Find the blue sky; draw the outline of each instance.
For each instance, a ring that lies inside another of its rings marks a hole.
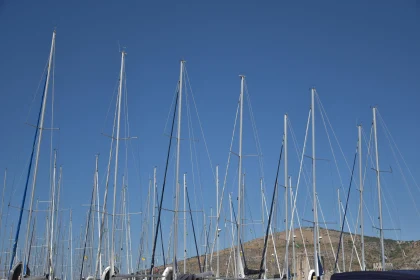
[[[59,163],[63,165],[63,208],[73,207],[77,227],[83,222],[87,208],[80,206],[89,202],[93,177],[95,154],[100,153],[100,167],[101,179],[105,174],[110,140],[100,134],[111,132],[111,121],[105,121],[117,79],[120,61],[119,46],[125,47],[128,54],[126,64],[129,116],[131,135],[136,136],[129,162],[130,211],[135,212],[143,208],[147,193],[147,180],[157,165],[161,185],[168,140],[163,131],[179,73],[179,60],[184,58],[213,165],[220,164],[220,174],[224,174],[239,92],[239,74],[245,75],[264,156],[266,192],[271,197],[283,129],[283,114],[288,113],[299,142],[302,147],[310,99],[309,88],[315,85],[348,161],[352,163],[357,137],[356,125],[363,122],[368,138],[372,116],[371,106],[376,104],[416,180],[420,180],[417,147],[420,137],[417,127],[420,64],[419,5],[414,1],[354,1],[347,3],[331,1],[314,2],[246,1],[123,1],[106,2],[0,1],[0,78],[2,136],[0,140],[0,168],[8,168],[10,185],[15,177],[16,198],[11,201],[14,206],[20,203],[24,182],[18,180],[29,154],[34,130],[24,122],[35,123],[40,95],[32,101],[47,58],[53,29],[57,28],[55,73],[55,94],[54,123],[61,130],[54,134],[53,147],[59,149]],[[393,198],[397,209],[390,210],[403,239],[419,239],[418,218],[407,188],[399,174],[386,140],[380,141],[381,167],[393,166],[392,175],[383,174],[389,199]],[[336,193],[338,181],[328,143],[319,114],[317,118],[317,157],[329,159],[331,163],[319,163],[318,182],[319,194],[326,220],[338,221]],[[214,180],[202,139],[197,143],[202,187],[196,184],[196,206],[203,205],[205,212],[215,207]],[[253,212],[259,215],[259,191],[256,158],[246,158],[247,190]],[[48,196],[49,132],[45,132],[36,198],[46,200]],[[244,127],[244,154],[256,154],[247,109]],[[370,190],[366,190],[370,211],[376,211],[374,174],[370,173]],[[191,173],[187,141],[183,141],[181,172]],[[291,146],[290,157],[290,176],[297,178],[298,160]],[[306,187],[301,185],[301,214],[310,219],[309,205],[305,207]],[[337,156],[345,188],[350,180],[342,157]],[[354,188],[350,201],[353,218],[357,215],[357,193]],[[140,225],[132,222],[133,236],[139,236]],[[367,234],[375,234],[371,223],[366,220]],[[171,217],[166,213],[164,226],[169,231]],[[237,161],[233,157],[231,172],[233,182]],[[390,218],[385,216],[385,228],[392,227]],[[227,188],[236,195],[237,187],[232,183]],[[416,198],[416,186],[410,182],[409,187]],[[200,130],[195,119],[195,133],[200,137]],[[168,191],[172,193],[173,181],[168,180]],[[385,237],[396,237],[391,231]],[[187,129],[181,134],[188,139]],[[165,199],[170,203],[171,193]],[[283,181],[283,169],[279,177]]]

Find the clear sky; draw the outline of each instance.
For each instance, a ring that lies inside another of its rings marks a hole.
[[[309,88],[315,86],[348,162],[352,164],[357,138],[356,124],[362,123],[369,139],[372,116],[371,106],[377,105],[382,116],[416,180],[420,181],[420,166],[417,146],[420,140],[418,128],[420,75],[420,7],[417,1],[352,1],[348,3],[333,1],[112,1],[19,1],[1,0],[0,5],[0,116],[2,127],[0,142],[0,169],[8,168],[7,201],[10,197],[13,180],[15,192],[12,205],[20,204],[24,183],[20,177],[29,156],[34,130],[24,122],[35,124],[40,95],[32,101],[47,60],[53,29],[57,30],[54,84],[55,91],[54,124],[60,131],[54,132],[53,147],[59,149],[59,164],[63,166],[63,182],[62,207],[74,209],[76,231],[84,221],[92,187],[95,155],[100,154],[100,177],[105,176],[110,140],[100,133],[111,134],[112,109],[106,120],[109,105],[112,101],[120,64],[119,46],[126,47],[127,55],[126,65],[130,130],[132,136],[138,136],[129,152],[129,187],[131,213],[143,210],[147,195],[147,180],[157,165],[160,190],[168,142],[164,129],[179,74],[179,61],[184,58],[213,166],[220,164],[220,173],[224,174],[239,93],[240,81],[238,75],[245,74],[264,159],[267,200],[270,201],[283,130],[283,114],[288,113],[300,146],[302,146],[310,100]],[[383,173],[385,194],[393,222],[384,207],[384,228],[401,227],[401,239],[420,239],[419,216],[412,201],[420,195],[418,187],[407,177],[408,185],[404,182],[380,125],[380,163],[383,169],[393,168],[393,174]],[[318,163],[318,191],[326,221],[338,221],[336,191],[340,184],[321,118],[317,111],[317,156],[331,161]],[[197,192],[192,207],[204,208],[209,216],[210,207],[215,207],[215,185],[200,129],[195,117],[195,132],[199,157],[201,186],[188,183]],[[248,203],[255,219],[260,219],[260,196],[256,158],[246,157],[245,164]],[[36,198],[48,200],[48,182],[51,132],[46,130],[42,147],[39,181]],[[376,223],[377,213],[374,171],[368,171],[366,190],[367,207]],[[246,104],[244,130],[244,154],[256,154],[248,108]],[[187,124],[184,122],[181,172],[191,174]],[[303,182],[299,194],[301,218],[311,219],[306,186]],[[346,189],[349,182],[349,172],[336,145],[335,152]],[[295,182],[298,170],[298,161],[294,148],[290,142],[290,174]],[[236,197],[237,191],[234,179],[238,159],[232,158],[231,178],[226,189]],[[140,217],[132,216],[133,243],[137,246],[140,233]],[[350,201],[354,223],[357,215],[358,193],[354,187]],[[174,179],[168,181],[168,194],[165,198],[170,206]],[[367,234],[376,234],[366,213],[365,222]],[[169,232],[171,216],[165,212],[164,229]],[[386,237],[395,238],[394,232],[386,232]],[[101,198],[105,186],[101,178]],[[261,226],[257,226],[256,234],[261,235]],[[17,215],[16,209],[10,208],[12,215]],[[197,225],[202,226],[203,221],[198,219]],[[283,169],[279,177],[283,183]],[[50,104],[46,114],[51,115]]]

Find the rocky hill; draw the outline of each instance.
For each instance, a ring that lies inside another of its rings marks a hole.
[[[386,263],[391,263],[393,269],[420,269],[420,241],[397,241],[389,239],[385,239],[385,254],[387,259]],[[320,229],[320,233],[321,253],[323,257],[323,263],[325,273],[330,275],[334,267],[334,257],[338,247],[340,231]],[[301,269],[302,263],[307,263],[307,254],[309,256],[311,267],[313,262],[313,228],[303,228],[301,233],[300,229],[295,230],[295,250],[297,262],[297,270]],[[343,234],[345,258],[345,270],[360,270],[361,254],[360,236],[351,236],[347,233]],[[264,238],[258,238],[243,244],[247,265],[249,269],[259,269],[264,242]],[[380,263],[380,243],[379,238],[365,236],[365,250],[366,268],[369,270],[374,269],[374,263]],[[231,247],[220,251],[220,276],[232,276],[233,270],[233,251],[231,254]],[[277,264],[274,253],[273,240],[269,237],[267,249],[267,267],[268,273],[267,277],[272,277],[278,273]],[[284,268],[285,244],[285,232],[277,232],[275,236],[276,249],[280,267]],[[187,260],[187,271],[191,273],[198,273],[198,262],[195,256]],[[292,244],[290,244],[289,251],[289,262],[292,270]],[[340,253],[338,264],[341,271],[343,270],[342,254]],[[216,268],[216,258],[214,254],[212,267],[214,272]],[[205,256],[200,256],[201,263],[204,264]],[[178,264],[182,272],[183,264],[183,260]],[[356,246],[352,245],[352,238],[355,239]],[[207,264],[210,270],[211,265]]]

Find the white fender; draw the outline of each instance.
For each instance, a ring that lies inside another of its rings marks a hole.
[[[312,269],[309,271],[308,278],[306,279],[310,280],[314,279],[311,277],[315,276],[315,271],[316,270]]]
[[[18,262],[20,263],[15,264],[9,274],[9,280],[17,280],[19,279],[22,272],[23,265],[22,262]]]
[[[106,267],[101,275],[100,280],[107,280],[111,279],[111,277],[110,273],[111,267],[109,266],[107,267]],[[114,273],[117,274],[119,273],[119,271],[117,267],[114,267]]]
[[[171,267],[167,267],[162,274],[162,280],[172,280],[173,270],[173,268]]]

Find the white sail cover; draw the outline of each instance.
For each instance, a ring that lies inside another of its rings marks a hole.
[[[238,278],[245,278],[244,268],[242,262],[242,258],[241,256],[237,256],[237,268]]]

